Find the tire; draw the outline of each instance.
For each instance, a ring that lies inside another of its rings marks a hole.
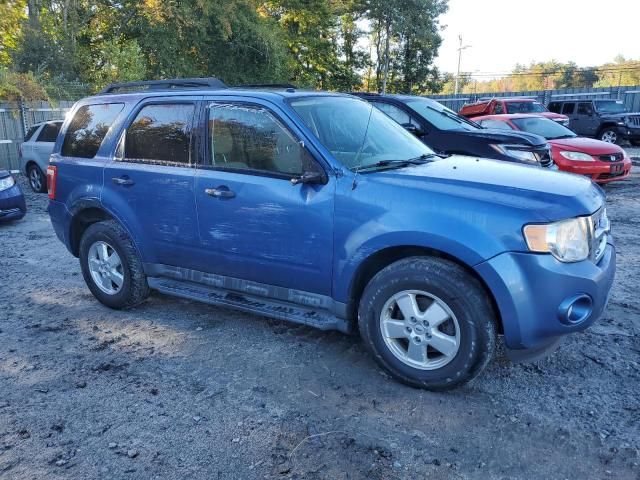
[[[43,193],[47,192],[46,178],[38,166],[33,164],[28,167],[27,174],[28,181],[31,188],[34,192],[39,193]]]
[[[363,342],[380,366],[398,380],[411,386],[438,391],[451,389],[471,381],[484,369],[494,354],[496,342],[496,316],[485,291],[478,281],[457,264],[451,261],[433,257],[410,257],[391,264],[376,274],[366,287],[359,304],[358,321]],[[416,324],[407,324],[400,305],[407,306],[404,295],[412,295],[406,292],[422,292],[428,295],[416,294],[416,302],[421,313],[430,312],[423,319],[431,320],[431,327],[424,327],[424,320],[418,320]],[[422,352],[420,345],[426,349],[427,364],[411,365],[414,359],[401,358],[405,347],[408,353],[412,342],[416,343],[416,351]],[[421,344],[414,339],[394,338],[398,328],[406,328],[413,327],[410,336],[418,333],[418,325],[422,328]],[[438,350],[430,342],[437,340],[439,349],[443,335],[447,340],[448,356]],[[450,349],[452,340],[457,340],[457,350]],[[399,325],[397,318],[404,318]]]
[[[80,241],[79,256],[83,277],[92,294],[103,304],[114,309],[124,309],[137,305],[146,299],[149,294],[149,287],[143,269],[142,262],[130,237],[121,225],[112,219],[92,224],[85,231]],[[106,255],[102,248],[106,248]]]
[[[605,142],[609,143],[618,144],[620,143],[621,138],[617,131],[616,127],[607,127],[600,131],[598,135],[598,139]]]

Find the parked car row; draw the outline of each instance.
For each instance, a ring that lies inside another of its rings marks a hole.
[[[615,274],[615,248],[610,237],[604,192],[587,178],[555,171],[545,137],[516,128],[486,129],[431,100],[405,96],[336,94],[284,88],[229,88],[213,78],[115,84],[75,105],[60,129],[47,170],[50,216],[56,235],[79,261],[87,287],[100,302],[112,308],[128,308],[145,300],[150,290],[330,330],[359,333],[376,362],[400,382],[437,391],[461,385],[479,375],[494,354],[497,335],[502,334],[508,355],[517,360],[536,358],[553,350],[564,335],[588,328],[604,311]],[[558,146],[560,152],[571,151],[572,146]]]

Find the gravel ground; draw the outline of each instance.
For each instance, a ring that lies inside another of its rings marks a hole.
[[[568,337],[556,354],[535,364],[513,364],[499,356],[473,384],[449,393],[432,393],[401,386],[378,369],[357,338],[315,330],[155,294],[138,308],[123,312],[108,310],[96,301],[83,283],[78,263],[55,237],[45,210],[47,196],[27,193],[30,212],[23,220],[0,228],[0,479],[174,479],[249,479],[278,478],[333,479],[640,479],[640,298],[637,293],[640,252],[638,233],[640,222],[639,174],[606,188],[618,249],[618,274],[610,305],[603,318],[588,331]]]

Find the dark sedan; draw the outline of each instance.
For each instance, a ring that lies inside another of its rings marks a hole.
[[[23,192],[9,171],[4,170],[0,170],[0,222],[21,219],[26,213],[26,204]]]

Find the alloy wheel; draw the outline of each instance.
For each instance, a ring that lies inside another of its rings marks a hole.
[[[113,247],[104,241],[97,241],[90,246],[88,253],[88,267],[93,280],[100,290],[109,295],[114,295],[120,291],[124,283],[124,277],[122,261]]]
[[[29,179],[30,185],[34,191],[39,192],[41,191],[42,187],[42,179],[40,174],[37,169],[36,167],[30,169],[29,175]]]
[[[380,326],[384,342],[395,357],[408,366],[423,370],[432,370],[440,368],[451,362],[455,357],[460,347],[460,328],[457,318],[445,302],[433,294],[419,290],[407,290],[396,293],[385,303],[380,316]]]

